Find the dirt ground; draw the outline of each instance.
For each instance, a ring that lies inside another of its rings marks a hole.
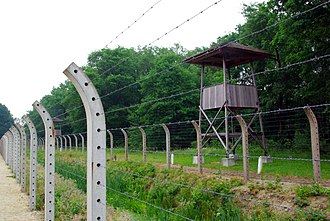
[[[34,221],[43,220],[43,216],[41,212],[30,211],[29,206],[29,199],[27,194],[21,192],[19,183],[18,185],[9,168],[5,163],[2,157],[0,155],[0,221]]]

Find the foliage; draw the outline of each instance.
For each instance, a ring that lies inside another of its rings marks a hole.
[[[0,137],[2,137],[9,129],[14,123],[14,121],[10,112],[6,106],[0,103]]]

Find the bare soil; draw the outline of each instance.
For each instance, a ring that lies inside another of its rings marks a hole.
[[[29,199],[26,193],[22,193],[20,185],[16,183],[16,179],[14,178],[13,174],[9,168],[5,163],[2,157],[0,157],[0,221],[34,221],[43,220],[43,216],[41,212],[37,211],[31,211],[29,208]]]

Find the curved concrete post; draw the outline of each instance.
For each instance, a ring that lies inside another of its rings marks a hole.
[[[13,144],[14,150],[14,160],[13,171],[15,175],[16,179],[16,183],[20,183],[20,161],[21,163],[20,154],[20,136],[18,131],[16,127],[14,126],[13,126],[9,129],[12,131],[14,138],[14,146]]]
[[[79,136],[80,135],[82,142],[82,153],[84,153],[84,137],[80,132]]]
[[[15,124],[19,131],[21,135],[21,170],[21,190],[22,192],[26,192],[26,134],[24,129],[21,125],[20,123],[15,123]]]
[[[69,147],[71,153],[72,150],[72,143],[70,135],[66,135],[66,138],[67,136],[69,143]]]
[[[67,140],[65,135],[62,136],[64,140],[64,143],[65,151],[67,151]]]
[[[166,136],[166,161],[167,169],[171,168],[170,167],[170,132],[168,128],[165,124],[162,124],[162,126],[165,132]]]
[[[36,100],[32,106],[36,109],[43,121],[45,130],[45,220],[49,221],[53,221],[55,212],[54,205],[54,199],[55,201],[54,192],[54,188],[55,182],[54,184],[55,162],[55,135],[54,130],[55,132],[53,121],[50,115],[46,109]]]
[[[45,150],[45,142],[44,138],[41,137],[40,140],[41,138],[41,149],[44,150]]]
[[[108,133],[110,138],[109,140],[110,144],[110,160],[114,160],[113,149],[113,135],[110,130],[107,130]]]
[[[33,123],[27,116],[23,116],[23,118],[27,125],[29,129],[30,133],[30,182],[29,194],[30,198],[30,209],[35,211],[36,207],[36,203],[37,175],[37,134],[36,129]]]
[[[12,132],[9,129],[7,133],[8,137],[8,164],[12,172],[13,170],[13,160],[14,162],[13,158],[14,156],[13,152],[14,154],[13,147],[13,141],[14,143],[13,139],[14,140]]]
[[[143,161],[146,162],[146,148],[147,150],[146,143],[146,134],[143,128],[141,127],[139,127],[140,132],[141,132],[142,139],[142,143],[143,151],[142,149],[143,155]]]
[[[244,120],[240,115],[237,115],[236,118],[238,121],[240,125],[242,133],[242,140],[243,158],[243,165],[244,177],[244,181],[245,183],[248,182],[249,178],[249,157],[248,138],[248,128],[245,121]]]
[[[62,152],[63,148],[63,141],[62,136],[57,137],[59,138],[60,142],[60,152]]]
[[[128,147],[128,137],[127,132],[123,129],[121,129],[122,134],[123,132],[124,138],[124,143],[125,157],[126,162],[128,159],[128,150],[129,152]]]
[[[76,64],[72,63],[64,72],[64,73],[74,85],[80,96],[84,105],[87,119],[87,221],[96,220],[106,220],[106,132],[105,117],[102,103],[94,86],[87,76]]]
[[[317,119],[310,107],[306,106],[308,107],[304,107],[304,110],[308,118],[310,126],[311,134],[312,155],[313,161],[313,168],[314,180],[318,182],[322,181],[321,180],[320,157],[319,139],[318,124]]]
[[[203,173],[202,164],[203,164],[202,155],[202,140],[201,129],[198,123],[194,121],[190,122],[192,123],[196,131],[197,148],[197,161],[198,167],[198,171],[201,175]]]
[[[76,135],[74,134],[72,134],[75,139],[75,147],[77,153],[78,151],[78,139]]]
[[[8,145],[9,139],[7,133],[5,133],[2,138],[3,140],[4,156],[4,160],[5,158],[6,165],[8,165]]]
[[[61,149],[60,148],[60,144],[58,139],[59,138],[55,136],[55,145],[57,150]]]

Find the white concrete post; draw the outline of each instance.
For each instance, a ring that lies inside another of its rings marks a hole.
[[[59,136],[60,142],[60,152],[62,152],[63,148],[63,140],[62,136]]]
[[[104,109],[103,108],[102,103],[94,86],[87,76],[76,64],[72,63],[64,72],[64,73],[74,85],[80,96],[84,105],[87,119],[87,221],[97,220],[106,221],[106,130]]]
[[[26,192],[26,134],[24,129],[21,125],[21,124],[17,122],[16,124],[15,124],[19,131],[21,135],[21,190],[22,192]]]
[[[30,209],[35,211],[36,207],[36,203],[37,175],[37,134],[36,129],[33,123],[27,116],[23,116],[24,121],[25,121],[28,126],[30,133],[30,186],[29,190],[30,194],[29,193],[30,199]]]
[[[8,138],[8,164],[11,170],[12,172],[13,170],[13,156],[14,158],[13,149],[13,135],[11,131],[10,130],[7,132]]]
[[[107,130],[108,133],[110,138],[109,140],[110,144],[110,159],[113,160],[114,160],[113,149],[113,135],[110,130]]]
[[[5,161],[7,166],[8,164],[8,147],[9,139],[7,133],[8,132],[6,132],[3,137],[4,141],[3,143],[5,151],[4,155],[5,153]]]
[[[65,151],[67,151],[67,140],[65,135],[62,136],[64,140]]]
[[[72,150],[72,143],[70,135],[66,135],[66,138],[67,136],[69,143],[69,147],[71,153]]]
[[[128,137],[127,132],[123,129],[121,129],[122,134],[123,132],[124,138],[124,143],[125,157],[126,162],[128,159],[128,150],[129,152],[128,147]]]
[[[56,149],[59,150],[59,140],[57,136],[55,136]]]
[[[201,175],[203,173],[202,164],[203,164],[202,153],[202,140],[201,129],[199,125],[199,124],[194,121],[190,122],[192,123],[196,131],[197,148],[197,159],[198,167],[198,171]]]
[[[170,167],[170,132],[168,128],[165,124],[162,124],[162,126],[165,132],[166,136],[166,161],[167,169],[171,168]]]
[[[248,128],[245,121],[244,120],[240,115],[237,115],[236,118],[238,121],[240,125],[242,133],[242,140],[243,158],[243,165],[244,177],[244,181],[245,183],[248,182],[249,178],[249,157],[248,138]]]
[[[71,134],[74,136],[75,140],[75,147],[77,153],[78,151],[78,139],[76,135],[75,134]]]
[[[16,178],[16,182],[19,183],[20,181],[20,138],[19,133],[15,126],[12,126],[10,129],[13,135],[13,148],[14,152],[13,153],[14,157],[13,166],[13,173],[14,173]]]
[[[80,135],[82,142],[82,153],[84,153],[84,137],[80,132],[79,136]]]
[[[45,130],[45,220],[49,221],[53,221],[55,213],[54,203],[55,199],[54,194],[54,188],[55,182],[54,184],[55,162],[55,135],[54,130],[55,132],[53,121],[50,115],[46,109],[36,100],[33,105],[33,106],[37,111],[41,117],[43,121]]]
[[[143,160],[145,163],[147,159],[146,158],[146,149],[147,151],[146,142],[146,134],[143,128],[141,127],[139,127],[140,133],[141,131],[142,139],[143,155]]]

